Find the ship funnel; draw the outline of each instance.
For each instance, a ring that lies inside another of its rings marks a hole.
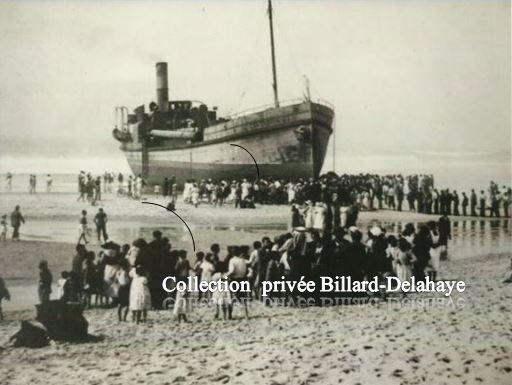
[[[157,94],[157,103],[159,110],[163,112],[167,112],[169,103],[168,85],[167,62],[160,62],[156,64],[156,72]]]

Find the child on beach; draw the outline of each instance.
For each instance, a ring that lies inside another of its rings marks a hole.
[[[0,225],[1,229],[0,230],[0,238],[2,241],[6,241],[7,231],[7,217],[4,213],[1,218]]]
[[[147,317],[147,310],[149,310],[151,306],[151,295],[149,290],[148,281],[145,270],[142,266],[136,266],[130,273],[132,280],[129,297],[129,308],[132,312],[133,317],[138,325],[141,321],[146,323]]]
[[[7,288],[6,287],[4,280],[0,276],[0,321],[4,319],[2,309],[2,300],[5,299],[10,301],[10,294]]]
[[[122,258],[119,263],[121,267],[116,273],[115,280],[119,288],[118,291],[117,303],[118,305],[118,322],[126,321],[129,308],[130,290],[130,278],[128,272],[128,259]]]
[[[392,270],[395,275],[396,275],[397,269],[396,270],[398,257],[400,251],[398,247],[398,242],[397,238],[393,235],[391,235],[387,237],[388,246],[386,250],[386,256],[390,261],[391,259]]]
[[[155,184],[157,185],[154,185],[154,190],[155,198],[159,198],[161,190],[161,188],[159,184]]]
[[[190,292],[188,286],[186,291],[177,291],[176,296],[173,312],[174,317],[178,320],[178,323],[184,322],[188,322],[187,315],[191,310],[190,296]]]
[[[427,267],[428,274],[433,281],[435,281],[440,267],[441,254],[445,250],[444,246],[439,243],[440,235],[437,226],[436,222],[431,221],[426,225],[429,227],[432,244],[429,252],[430,256],[429,263]]]
[[[220,309],[222,309],[223,315],[224,320],[228,319],[232,319],[232,299],[230,290],[223,291],[217,290],[212,293],[212,301],[216,306],[215,319],[219,319]],[[212,281],[225,280],[227,283],[227,277],[220,272],[216,272],[212,277]]]
[[[416,260],[414,255],[411,250],[411,247],[408,241],[404,238],[399,238],[398,243],[398,248],[399,250],[396,254],[396,259],[395,263],[396,271],[397,278],[402,282],[410,280],[413,275],[413,265]]]

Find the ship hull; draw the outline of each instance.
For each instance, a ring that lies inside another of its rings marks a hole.
[[[142,174],[149,184],[161,183],[165,177],[175,177],[179,183],[189,179],[204,179],[229,180],[247,178],[252,180],[269,177],[287,179],[317,177],[324,162],[327,146],[332,130],[333,111],[325,106],[309,102],[264,111],[236,118],[218,127],[213,127],[204,142],[187,145],[180,148],[148,147],[144,163],[142,147],[126,145],[121,147],[134,174]]]

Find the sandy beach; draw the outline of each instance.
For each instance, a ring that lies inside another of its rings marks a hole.
[[[301,308],[277,307],[267,308],[256,302],[249,307],[252,318],[248,321],[241,317],[241,309],[234,309],[238,318],[231,322],[213,321],[213,309],[199,308],[193,313],[189,324],[177,324],[169,311],[150,312],[148,324],[117,323],[115,310],[86,310],[90,334],[103,338],[101,342],[76,344],[60,343],[41,349],[6,348],[7,339],[19,328],[19,319],[34,317],[32,310],[8,313],[10,319],[0,323],[0,376],[4,384],[48,384],[57,381],[63,384],[121,384],[125,383],[250,384],[411,384],[424,383],[447,384],[509,384],[512,370],[511,288],[501,283],[510,265],[510,254],[480,256],[442,263],[442,278],[464,279],[468,285],[467,291],[449,299],[411,294],[405,302],[394,296],[388,301],[363,305]]]

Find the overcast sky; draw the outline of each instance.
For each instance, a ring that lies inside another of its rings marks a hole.
[[[155,61],[169,62],[170,95],[172,99],[196,99],[218,107],[221,114],[272,103],[268,24],[265,0],[254,1],[120,2],[105,1],[69,2],[0,2],[0,159],[54,157],[63,156],[77,158],[88,156],[123,159],[111,135],[114,105],[125,105],[131,108],[155,99]],[[274,1],[278,79],[281,100],[303,95],[303,74],[309,75],[313,98],[323,98],[336,106],[337,150],[343,154],[382,156],[414,154],[470,154],[473,160],[493,158],[510,160],[511,125],[510,2],[506,1]]]

